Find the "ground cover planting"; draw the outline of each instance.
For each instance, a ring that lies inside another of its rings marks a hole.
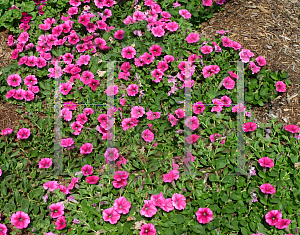
[[[11,31],[7,44],[11,47],[13,63],[0,70],[1,98],[6,103],[23,105],[27,112],[22,113],[27,122],[20,121],[20,125],[13,129],[9,126],[1,130],[0,189],[0,234],[138,234],[142,235],[165,234],[240,234],[244,235],[265,234],[298,234],[299,221],[299,127],[295,125],[284,125],[273,118],[268,124],[255,123],[249,105],[263,105],[286,91],[286,87],[291,84],[285,71],[275,72],[263,68],[268,63],[263,56],[255,57],[249,49],[244,49],[240,43],[230,39],[230,30],[220,29],[215,32],[219,35],[213,40],[199,37],[200,24],[213,16],[214,12],[222,10],[225,0],[179,1],[163,0],[128,1],[98,0],[37,0],[33,1],[9,1],[1,4],[1,25]],[[38,117],[42,113],[46,118]]]

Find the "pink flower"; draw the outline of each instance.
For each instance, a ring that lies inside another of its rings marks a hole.
[[[98,176],[90,176],[86,177],[86,179],[87,183],[92,184],[96,184],[98,182],[99,178]]]
[[[188,117],[185,121],[185,125],[190,128],[190,129],[195,130],[199,127],[199,121],[197,117],[195,116],[192,116]]]
[[[118,94],[118,86],[112,85],[108,87],[105,91],[105,92],[108,96],[112,96]]]
[[[86,115],[89,115],[94,113],[93,109],[91,108],[84,108],[83,111]]]
[[[220,67],[216,65],[208,65],[210,66],[205,66],[202,70],[202,71],[204,78],[208,78],[209,77],[213,74],[215,75],[215,74],[219,73],[220,69]]]
[[[182,10],[179,10],[179,15],[180,15],[186,19],[190,19],[192,15],[191,14],[188,10],[184,9],[180,9]]]
[[[213,0],[202,0],[204,6],[211,6],[213,2]]]
[[[259,66],[263,66],[266,65],[266,61],[264,57],[260,56],[256,58],[256,60],[259,65]]]
[[[144,108],[141,106],[134,106],[131,110],[131,118],[137,118],[142,117],[145,113]]]
[[[19,39],[17,39],[19,43],[24,43],[25,44],[29,39],[29,34],[26,32],[22,32],[18,38]]]
[[[275,186],[270,185],[272,184],[267,183],[262,185],[261,184],[260,188],[263,193],[270,194],[274,194],[276,191],[274,187]]]
[[[59,202],[58,203],[54,203],[49,206],[49,208],[51,212],[51,217],[53,218],[57,218],[63,215],[64,213],[64,211],[65,207]]]
[[[50,188],[51,193],[52,192],[56,189],[59,189],[59,185],[57,181],[48,181],[48,182],[43,184],[44,189],[46,189]]]
[[[285,125],[285,130],[291,133],[298,133],[299,131],[299,127],[295,125],[287,125],[286,127]]]
[[[271,168],[275,165],[274,164],[273,160],[267,157],[263,157],[258,160],[258,161],[260,165],[260,166],[264,167],[268,167]]]
[[[72,89],[72,85],[69,83],[61,83],[61,93],[64,95],[68,95],[68,94],[71,90]]]
[[[166,182],[172,182],[173,180],[177,180],[179,177],[179,171],[176,169],[171,170],[169,173],[168,173],[163,176],[163,181]]]
[[[205,109],[205,105],[201,102],[196,102],[198,103],[194,103],[193,106],[193,110],[194,114],[198,114],[203,113],[204,109]]]
[[[20,100],[24,99],[25,95],[25,91],[22,89],[18,89],[17,91],[16,89],[14,96],[13,94],[13,98]]]
[[[256,127],[257,129],[257,124],[252,122],[248,122],[244,124],[244,132],[255,131]]]
[[[27,139],[30,135],[30,129],[26,128],[21,128],[17,133],[17,138],[20,139]]]
[[[150,55],[149,53],[145,52],[141,57],[140,55],[140,59],[142,59],[142,62],[146,64],[151,64],[155,58],[154,55]]]
[[[237,105],[232,107],[232,112],[244,112],[246,109],[245,105],[244,105],[241,103],[240,103]]]
[[[149,50],[150,54],[151,52],[153,56],[160,56],[162,51],[162,49],[159,45],[155,44],[156,45],[152,45]]]
[[[108,148],[105,152],[104,156],[105,156],[107,160],[112,161],[117,160],[119,158],[119,154],[117,149],[115,148]]]
[[[218,133],[216,133],[211,135],[210,134],[209,140],[210,138],[211,142],[215,142],[217,138],[223,136]]]
[[[173,114],[169,114],[168,119],[169,122],[171,122],[171,125],[172,127],[178,123],[179,119],[176,119],[174,115]]]
[[[0,235],[6,235],[7,233],[7,229],[6,225],[0,223]]]
[[[42,158],[39,162],[39,168],[49,168],[52,164],[52,159],[50,158]]]
[[[83,144],[80,148],[80,153],[83,154],[89,154],[91,153],[93,149],[93,145],[90,143],[87,143]]]
[[[174,193],[172,197],[172,202],[174,207],[178,210],[183,210],[186,206],[186,197],[185,199],[184,195],[176,193]]]
[[[135,84],[130,84],[127,89],[128,96],[136,96],[134,95],[138,94],[139,89],[137,85]]]
[[[127,180],[124,180],[124,179],[120,181],[114,181],[112,182],[114,187],[117,188],[125,187],[127,184]]]
[[[165,30],[160,26],[156,26],[158,27],[153,27],[151,30],[152,34],[156,37],[160,37],[164,36],[165,32]]]
[[[151,223],[147,223],[149,224],[145,224],[141,226],[141,230],[139,234],[140,235],[154,235],[156,234],[156,230],[154,225]]]
[[[232,40],[231,39],[227,37],[223,37],[222,40],[223,46],[226,47],[231,47],[232,43]]]
[[[105,209],[103,212],[103,217],[104,221],[107,221],[111,223],[112,224],[116,224],[120,218],[120,214],[119,213],[115,211],[114,207],[110,207],[112,208]]]
[[[272,210],[268,212],[265,216],[266,221],[269,225],[274,226],[282,217],[282,215],[280,211],[276,210]]]
[[[146,19],[146,17],[144,13],[140,11],[135,11],[133,14],[133,21],[142,21]]]
[[[223,86],[227,89],[233,90],[231,89],[233,89],[235,84],[234,80],[233,80],[228,76],[224,78],[223,82]]]
[[[16,87],[20,85],[22,81],[22,78],[17,74],[13,74],[9,76],[8,75],[7,82],[9,86],[11,86]]]
[[[65,216],[60,216],[62,217],[59,217],[55,223],[56,227],[57,230],[61,230],[66,227],[66,223]]]
[[[151,195],[151,201],[153,202],[154,206],[157,206],[161,208],[164,204],[165,202],[165,198],[163,197],[163,193],[161,192],[157,195]]]
[[[127,180],[129,176],[129,173],[125,171],[119,171],[115,172],[113,179],[114,177],[114,180],[118,181],[118,182],[123,180]]]
[[[224,95],[221,99],[221,100],[225,105],[223,106],[227,107],[230,107],[232,102],[230,98],[228,96]]]
[[[80,122],[83,126],[88,120],[87,116],[85,115],[87,114],[82,113],[84,114],[78,114],[76,121]]]
[[[212,52],[213,51],[213,47],[209,46],[204,46],[202,47],[201,48],[201,52],[204,54],[208,54]]]
[[[173,210],[174,210],[174,205],[173,207],[172,199],[170,198],[166,198],[168,199],[165,199],[164,203],[161,207],[164,211],[169,212]]]
[[[72,15],[76,15],[78,12],[78,7],[70,7],[68,10],[68,14],[71,16]]]
[[[184,118],[185,117],[185,113],[184,110],[180,109],[178,109],[175,111],[175,115],[176,114],[178,118]]]
[[[291,222],[291,220],[289,219],[279,219],[277,223],[275,225],[276,228],[279,229],[283,229],[288,227],[288,226]]]
[[[186,41],[189,43],[195,43],[199,41],[199,34],[195,33],[191,33],[186,37]]]
[[[173,2],[174,8],[179,7],[182,5],[178,3],[178,2],[177,0],[174,4]]]
[[[133,47],[129,46],[130,47],[123,48],[121,54],[123,58],[130,59],[134,58],[136,54],[136,51]]]
[[[34,93],[32,91],[28,90],[24,92],[24,99],[27,101],[33,100],[34,98]]]
[[[18,58],[18,51],[19,53],[18,49],[15,49],[12,51],[11,58],[13,60]]]
[[[167,70],[169,66],[168,65],[166,61],[159,61],[157,67],[157,69],[162,71],[163,72]]]
[[[154,205],[154,204],[150,199],[149,201],[145,200],[145,204],[141,210],[140,209],[140,213],[141,215],[149,218],[153,216],[157,213],[157,209]]]
[[[70,121],[72,118],[72,111],[68,110],[67,108],[63,108],[62,111],[62,118],[63,116],[65,121]]]
[[[76,121],[77,122],[73,122],[71,125],[71,128],[76,131],[80,131],[79,132],[81,131],[83,126],[80,122]]]
[[[13,35],[9,35],[8,40],[8,44],[7,42],[8,46],[12,46],[14,43]]]
[[[279,81],[275,83],[276,89],[276,91],[281,92],[285,92],[286,90],[286,84],[281,81]]]
[[[91,175],[93,174],[93,167],[89,165],[84,165],[81,169],[82,172],[84,176]]]
[[[115,200],[115,202],[113,204],[115,211],[119,213],[120,214],[125,214],[129,213],[130,207],[131,209],[131,203],[124,197],[122,196]]]
[[[235,41],[233,41],[231,42],[231,46],[234,50],[238,50],[242,48],[242,45]]]
[[[18,229],[20,229],[27,228],[29,223],[30,223],[30,218],[27,213],[26,213],[22,211],[17,211],[19,212],[14,213],[11,217],[10,219],[12,224]]]
[[[197,219],[199,223],[204,224],[209,223],[212,219],[213,221],[213,212],[208,208],[199,208],[197,212],[196,213]]]
[[[251,60],[249,59],[254,56],[254,52],[253,54],[250,50],[246,49],[241,49],[243,50],[239,53],[241,61],[245,63],[247,63]]]
[[[5,128],[7,129],[2,129],[1,131],[1,135],[7,135],[12,133],[13,131],[13,129],[9,128]]]
[[[174,22],[170,22],[166,24],[165,28],[170,31],[173,32],[178,31],[176,30],[180,27],[179,26],[176,22],[172,21]]]
[[[81,55],[78,60],[76,64],[77,65],[81,66],[82,65],[88,65],[89,61],[90,61],[91,57],[90,55]]]
[[[195,134],[193,134],[191,135],[187,137],[186,136],[187,143],[191,144],[196,142],[198,140],[199,136]]]
[[[115,38],[119,40],[123,39],[124,37],[124,35],[125,31],[121,30],[117,30],[114,35]]]
[[[142,138],[147,142],[152,142],[154,139],[154,134],[148,129],[147,129],[143,131],[142,134]]]

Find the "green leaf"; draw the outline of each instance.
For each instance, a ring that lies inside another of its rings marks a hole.
[[[250,87],[254,89],[257,85],[257,80],[256,79],[252,79],[250,82]]]
[[[272,76],[270,77],[276,81],[278,80],[278,78],[277,74],[273,73],[269,76]]]
[[[244,235],[249,235],[249,233],[247,229],[243,227],[241,229],[241,233]]]
[[[258,231],[261,233],[267,234],[268,232],[268,230],[262,225],[264,224],[258,223],[257,222]]]
[[[209,180],[212,181],[218,181],[219,180],[217,176],[214,174],[210,174],[209,176]]]
[[[264,103],[260,100],[259,99],[258,103],[260,106],[264,106]]]

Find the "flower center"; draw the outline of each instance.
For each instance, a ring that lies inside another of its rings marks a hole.
[[[23,218],[19,218],[19,221],[23,221]]]
[[[204,211],[203,215],[206,216],[206,213]]]

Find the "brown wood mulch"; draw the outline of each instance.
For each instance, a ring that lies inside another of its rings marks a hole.
[[[288,125],[292,124],[300,126],[300,107],[299,103],[300,93],[300,37],[300,2],[297,0],[268,0],[264,1],[256,0],[227,0],[227,3],[222,7],[226,10],[214,14],[214,17],[202,24],[199,31],[200,37],[211,38],[215,37],[216,31],[223,30],[229,30],[229,35],[231,39],[241,44],[243,49],[248,49],[255,54],[254,59],[258,56],[263,56],[267,62],[266,69],[270,69],[275,72],[283,69],[288,72],[290,81],[294,83],[287,87],[287,91],[276,99],[267,104],[262,107],[258,106],[251,106],[251,110],[254,115],[254,120],[259,123],[267,123],[272,117],[277,118],[278,122]]]

